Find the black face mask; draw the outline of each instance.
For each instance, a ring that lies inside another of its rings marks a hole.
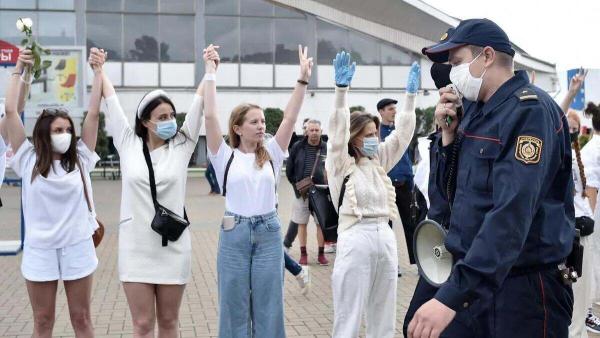
[[[575,132],[571,132],[570,135],[570,139],[571,143],[577,141],[578,141],[579,133],[579,131]]]

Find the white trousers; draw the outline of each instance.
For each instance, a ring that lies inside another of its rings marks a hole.
[[[591,236],[581,237],[581,243],[584,247],[583,265],[582,272],[582,276],[572,285],[574,298],[572,321],[569,327],[569,338],[588,338],[588,335],[585,323],[588,311],[591,306],[592,299],[592,286],[593,270]]]
[[[337,251],[332,277],[334,315],[333,338],[358,338],[363,314],[366,318],[366,338],[393,338],[395,334],[396,310],[397,276],[398,261],[396,237],[386,221],[376,220],[372,223],[364,221],[354,225],[341,233],[338,238]]]

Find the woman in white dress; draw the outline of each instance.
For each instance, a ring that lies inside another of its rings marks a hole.
[[[119,277],[122,282],[132,316],[135,337],[154,337],[155,322],[158,322],[158,337],[178,337],[178,317],[184,289],[190,278],[191,262],[191,241],[188,226],[176,241],[170,241],[164,247],[161,235],[154,231],[151,225],[156,212],[151,195],[149,172],[145,159],[144,148],[148,149],[154,174],[158,203],[181,217],[185,216],[184,206],[188,163],[195,149],[203,118],[203,81],[199,84],[182,126],[177,131],[175,107],[168,94],[161,90],[155,90],[146,94],[138,106],[134,126],[130,125],[109,79],[105,75],[103,89],[106,105],[106,127],[119,154],[122,176],[122,188],[119,230]]]
[[[90,311],[92,276],[98,264],[92,236],[97,226],[93,205],[90,172],[100,157],[94,152],[97,136],[104,53],[99,51],[90,57],[90,64],[95,72],[88,113],[82,127],[81,139],[77,140],[74,125],[66,110],[59,108],[47,108],[42,111],[35,124],[31,142],[27,140],[24,127],[18,112],[22,110],[33,58],[29,50],[20,51],[19,59],[9,81],[6,98],[6,110],[5,127],[8,132],[8,140],[15,152],[11,160],[11,166],[17,175],[22,178],[22,205],[26,230],[21,270],[26,282],[34,320],[34,337],[51,337],[54,323],[58,280],[63,280],[67,299],[71,323],[77,337],[94,337]]]

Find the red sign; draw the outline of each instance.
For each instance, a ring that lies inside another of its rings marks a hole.
[[[11,66],[16,64],[18,59],[19,51],[18,47],[0,39],[0,66]]]

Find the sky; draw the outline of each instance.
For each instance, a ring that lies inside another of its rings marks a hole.
[[[478,18],[489,18],[505,30],[512,42],[519,46],[532,56],[556,64],[558,71],[579,67],[600,69],[600,0],[571,0],[567,1],[557,0],[498,0],[494,1],[484,0],[423,0],[428,4],[451,16],[461,19]]]

